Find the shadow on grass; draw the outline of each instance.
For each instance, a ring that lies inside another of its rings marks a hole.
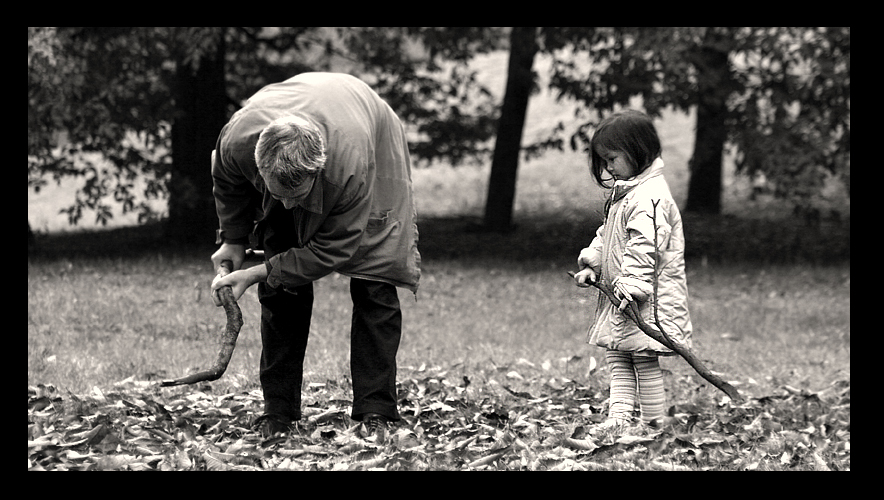
[[[711,263],[802,264],[822,265],[850,262],[850,219],[810,223],[797,219],[766,220],[762,219],[740,219],[728,216],[685,214],[684,223],[688,260],[704,259]],[[486,232],[478,218],[456,217],[424,219],[419,221],[420,241],[419,245],[424,262],[454,260],[487,261],[499,263],[542,263],[568,266],[575,261],[580,250],[589,244],[600,222],[596,220],[557,219],[549,216],[522,219],[507,233]],[[37,235],[32,245],[29,241],[29,258],[45,260],[83,258],[134,258],[159,254],[183,256],[188,255],[210,255],[216,247],[212,242],[180,244],[165,239],[163,224],[103,230]]]

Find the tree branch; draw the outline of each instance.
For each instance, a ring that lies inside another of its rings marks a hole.
[[[200,382],[217,380],[224,374],[232,357],[240,330],[243,324],[242,312],[233,296],[232,290],[230,286],[219,288],[218,294],[226,314],[227,320],[225,328],[221,333],[221,348],[214,364],[210,369],[177,379],[162,381],[161,387],[196,384]],[[224,275],[228,274],[232,268],[232,264],[225,260],[221,265],[219,274]]]
[[[660,200],[652,200],[653,211],[651,217],[654,230],[654,251],[653,292],[654,306],[653,308],[655,323],[659,332],[668,340],[670,344],[674,344],[675,342],[665,331],[662,327],[658,313],[658,288],[659,282],[658,278],[659,252],[659,247],[657,237],[657,232],[656,213]]]
[[[645,334],[677,353],[691,365],[699,375],[729,396],[732,401],[739,403],[745,401],[735,388],[709,370],[690,349],[682,344],[672,340],[666,335],[648,324],[642,319],[635,301],[630,301],[628,308],[623,311]],[[592,286],[600,290],[615,306],[619,306],[620,302],[615,296],[612,290],[602,283],[590,282]],[[569,276],[574,277],[574,272],[568,272]]]
[[[681,356],[705,379],[727,394],[734,402],[742,402],[743,398],[735,388],[706,368],[687,346],[682,345],[667,334],[660,321],[658,313],[659,257],[660,253],[658,239],[657,210],[660,200],[652,200],[652,213],[651,217],[654,230],[654,265],[653,280],[654,314],[655,324],[661,336],[665,338],[676,352]],[[637,320],[642,320],[636,305],[631,303],[634,309],[633,314]]]

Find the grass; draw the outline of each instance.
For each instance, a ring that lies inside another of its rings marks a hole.
[[[28,262],[28,385],[50,384],[78,395],[132,376],[144,380],[179,376],[210,364],[217,350],[212,340],[223,325],[223,315],[206,296],[210,272],[200,256],[165,257],[160,254],[137,259],[107,258]],[[599,350],[582,342],[594,305],[594,294],[573,287],[558,263],[467,259],[427,261],[417,301],[408,292],[400,292],[405,322],[399,361],[402,367],[461,365],[467,373],[471,367],[508,364],[522,358],[538,365],[549,361],[570,377],[585,376],[587,366],[560,362],[574,356],[603,358]],[[769,266],[761,268],[707,265],[696,263],[688,269],[696,349],[703,359],[745,388],[763,391],[785,383],[821,390],[834,378],[850,378],[850,267]],[[316,302],[306,369],[307,383],[348,378],[349,297],[346,278],[332,275],[316,283]],[[218,383],[232,388],[255,387],[257,361],[260,354],[259,307],[253,289],[241,301],[246,323],[227,374]],[[691,369],[674,358],[666,366],[676,373],[690,373]]]
[[[450,402],[459,412],[414,416],[399,428],[401,433],[433,432],[449,436],[446,446],[460,443],[458,419],[499,414],[544,420],[522,455],[536,454],[528,469],[598,467],[629,470],[660,467],[650,452],[616,448],[574,457],[555,444],[589,424],[603,410],[609,376],[601,349],[583,343],[595,305],[594,293],[574,287],[565,273],[598,223],[592,199],[585,200],[579,187],[583,170],[569,173],[559,162],[537,162],[524,166],[525,178],[553,178],[571,195],[557,197],[539,182],[520,187],[516,230],[502,235],[487,234],[476,227],[477,215],[456,202],[420,219],[423,278],[417,301],[407,292],[399,292],[405,321],[397,375],[406,415],[414,401]],[[850,296],[849,223],[814,232],[787,220],[685,217],[690,254],[687,267],[696,352],[705,364],[764,406],[740,417],[740,410],[725,412],[715,405],[723,397],[679,358],[663,359],[667,405],[691,410],[704,424],[692,441],[715,443],[727,435],[741,458],[711,448],[700,463],[679,459],[672,467],[779,470],[812,467],[811,453],[802,440],[805,418],[830,431],[814,448],[832,468],[849,469]],[[64,411],[45,418],[82,420],[96,411],[117,412],[110,399],[93,410],[82,396],[134,389],[161,401],[189,401],[210,415],[220,394],[244,394],[249,412],[260,411],[258,305],[253,289],[240,300],[246,322],[227,373],[209,386],[160,389],[143,383],[180,376],[208,367],[218,353],[214,340],[225,319],[206,295],[212,276],[209,259],[213,247],[174,248],[161,242],[158,226],[93,233],[40,234],[28,260],[28,386],[54,385],[64,397]],[[305,362],[304,406],[315,412],[336,410],[345,415],[349,391],[348,342],[350,303],[347,279],[333,274],[317,282],[312,331]],[[481,177],[469,171],[443,169],[422,171],[416,189],[424,203],[456,199]],[[464,458],[427,452],[407,469],[460,469],[466,461],[484,456],[492,442],[483,440]],[[820,394],[847,383],[847,409],[835,401],[817,410],[801,394],[782,400],[782,388]],[[330,462],[290,462],[293,469],[330,468],[335,465],[363,466],[329,447]],[[689,425],[666,432],[654,441],[670,451],[676,433],[690,431]],[[555,398],[536,406],[508,391],[538,395],[553,394]],[[47,468],[58,465],[38,448],[28,457]],[[525,468],[511,455],[487,468]],[[173,455],[195,457],[192,441]],[[737,418],[733,434],[717,422]],[[334,428],[339,432],[352,425],[343,415]],[[436,433],[416,441],[426,450]],[[287,462],[276,455],[269,468],[283,467]],[[239,415],[234,423],[240,427],[247,416]],[[74,433],[57,426],[59,436]],[[207,466],[197,459],[189,469]],[[666,457],[683,457],[677,449]],[[161,449],[183,445],[177,440]],[[395,457],[411,456],[401,449]],[[816,416],[832,408],[831,416]]]

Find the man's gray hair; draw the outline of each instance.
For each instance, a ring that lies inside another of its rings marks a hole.
[[[305,119],[295,116],[287,116],[273,121],[261,132],[255,151],[255,158],[259,173],[263,176],[272,175],[281,185],[293,190],[310,177],[316,177],[325,166],[326,158],[324,139],[318,127]]]

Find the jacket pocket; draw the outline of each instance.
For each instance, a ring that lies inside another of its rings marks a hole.
[[[373,213],[369,215],[369,219],[366,228],[367,235],[373,235],[383,231],[390,224],[395,221],[391,216],[392,209],[379,213]]]
[[[388,242],[393,240],[400,229],[400,222],[392,216],[392,211],[388,211],[370,214],[368,222],[358,250],[354,259],[356,261],[363,261],[367,258],[372,259],[372,265],[375,265],[386,259],[393,259],[397,249],[395,247],[390,247]]]
[[[640,332],[640,328],[631,318],[627,316],[626,312],[620,312],[612,303],[612,315],[611,322],[612,328],[615,334],[622,337],[631,334]],[[653,297],[649,300],[637,303],[640,317],[647,324],[655,328],[654,324],[653,303]]]

